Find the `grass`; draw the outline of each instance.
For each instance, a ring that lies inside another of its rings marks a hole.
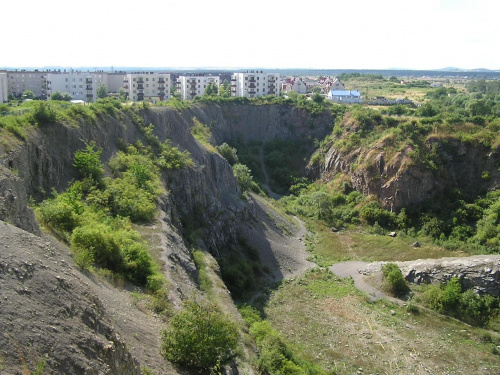
[[[336,262],[349,260],[376,261],[407,261],[411,260],[433,258],[466,256],[467,254],[461,251],[451,251],[432,243],[429,239],[409,237],[400,231],[395,238],[384,235],[372,234],[365,231],[370,227],[355,226],[351,225],[347,229],[336,232],[332,232],[331,228],[317,221],[309,220],[308,225],[309,229],[314,235],[308,238],[308,249],[311,254],[311,260],[322,266],[327,266]],[[418,241],[422,247],[413,247],[412,244]]]
[[[191,129],[192,134],[200,143],[204,145],[207,150],[214,153],[217,153],[217,151],[213,145],[211,144],[212,134],[209,126],[207,126],[202,123],[195,117],[193,117],[193,121],[194,125]]]
[[[302,357],[310,359],[332,373],[343,374],[356,373],[360,367],[368,373],[418,373],[430,368],[433,373],[496,373],[500,368],[499,356],[492,353],[492,343],[497,335],[493,334],[493,340],[484,340],[485,331],[471,327],[459,322],[422,309],[418,314],[408,314],[405,307],[382,300],[370,304],[362,294],[355,289],[350,279],[340,279],[327,271],[311,270],[301,277],[283,284],[271,295],[270,300],[264,311],[267,318],[276,330],[288,340],[294,342]]]

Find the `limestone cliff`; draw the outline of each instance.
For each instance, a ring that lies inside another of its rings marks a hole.
[[[492,150],[476,142],[461,142],[453,137],[442,138],[428,137],[424,143],[422,153],[432,155],[431,160],[421,160],[416,156],[412,146],[407,146],[401,150],[394,152],[386,138],[367,148],[357,148],[346,153],[333,145],[326,151],[323,162],[309,169],[310,176],[328,181],[337,173],[343,173],[349,176],[353,187],[364,194],[376,196],[383,207],[390,210],[397,211],[404,207],[438,198],[449,189],[457,188],[463,191],[466,197],[473,199],[480,194],[500,187],[500,174],[498,170],[500,163],[500,147]]]

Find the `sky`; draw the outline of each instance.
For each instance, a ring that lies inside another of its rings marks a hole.
[[[140,1],[120,0],[87,0],[80,2],[70,2],[66,0],[5,0],[0,9],[0,67],[104,67],[241,68],[384,69],[394,68],[423,70],[456,67],[467,69],[484,68],[500,71],[500,1],[496,0],[266,0],[144,0]]]

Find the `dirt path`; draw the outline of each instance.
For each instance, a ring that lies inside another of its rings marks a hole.
[[[344,262],[337,263],[329,267],[329,270],[337,275],[337,276],[345,278],[346,277],[353,277],[355,287],[361,291],[367,293],[370,300],[372,301],[384,298],[392,301],[400,303],[401,301],[397,299],[390,296],[382,291],[367,283],[366,277],[360,272],[367,267],[371,263],[360,261],[348,261]]]

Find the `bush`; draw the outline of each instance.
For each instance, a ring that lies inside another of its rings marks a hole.
[[[43,102],[39,102],[34,108],[33,117],[36,122],[40,125],[47,125],[55,122],[56,120],[56,112],[51,108],[49,104]]]
[[[94,145],[90,144],[86,144],[86,148],[83,150],[79,150],[75,152],[74,158],[74,162],[73,166],[78,169],[81,178],[91,177],[95,181],[100,182],[104,173],[104,169],[103,165],[100,160],[100,157],[102,150],[94,150]]]
[[[238,342],[238,333],[235,324],[213,304],[198,304],[190,300],[169,322],[167,329],[163,331],[161,336],[162,344],[162,354],[169,361],[191,368],[210,370],[217,366],[226,362],[232,357]]]
[[[137,181],[130,175],[123,178],[116,178],[112,180],[108,188],[111,198],[110,206],[113,212],[117,215],[128,217],[134,222],[147,222],[153,220],[156,210],[156,199],[155,195],[146,190],[142,189],[138,186]]]
[[[87,250],[96,263],[103,267],[113,271],[118,271],[122,268],[123,262],[120,252],[120,247],[111,228],[103,223],[95,222],[91,222],[91,223],[75,228],[71,237],[71,247],[80,252]]]
[[[475,326],[486,326],[492,318],[498,315],[500,304],[500,298],[496,298],[489,295],[478,296],[473,290],[462,291],[460,279],[456,278],[452,278],[448,283],[441,285],[431,285],[422,293],[421,298],[425,306],[441,313],[453,316],[465,322]]]
[[[260,352],[258,363],[260,369],[265,374],[280,374],[321,375],[326,373],[320,367],[310,362],[304,360],[295,355],[292,349],[279,335],[272,327],[270,323],[266,321],[258,321],[251,325],[250,332],[255,339]]]
[[[363,206],[360,211],[360,217],[368,223],[372,225],[376,222],[380,225],[384,227],[390,227],[395,225],[396,219],[396,215],[393,213],[386,210],[382,209],[379,203],[375,201],[370,201]]]
[[[389,287],[392,293],[397,296],[401,296],[406,294],[409,290],[407,283],[403,276],[401,271],[397,265],[393,263],[386,263],[382,268],[382,270],[385,280]]]
[[[238,182],[240,189],[244,192],[255,189],[256,185],[251,174],[251,170],[245,165],[241,164],[234,164],[233,167],[233,172]]]
[[[217,151],[226,159],[228,163],[232,166],[238,163],[239,163],[239,161],[236,148],[229,146],[226,142],[221,145],[216,147]]]

